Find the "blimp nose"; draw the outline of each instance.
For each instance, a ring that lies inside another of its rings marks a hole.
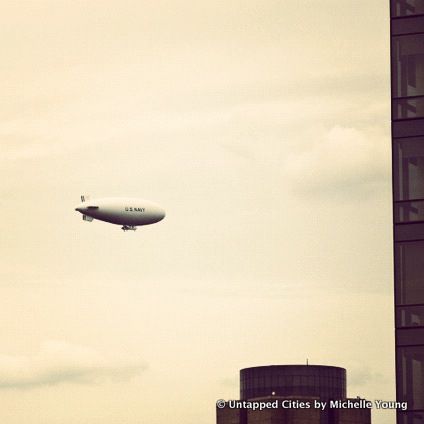
[[[84,212],[86,207],[84,206],[86,205],[80,205],[82,204],[78,205],[75,209],[75,211],[82,212],[80,213]]]

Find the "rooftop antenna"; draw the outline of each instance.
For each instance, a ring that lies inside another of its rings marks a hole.
[[[308,366],[309,365],[308,361],[308,357],[306,360],[306,365]]]

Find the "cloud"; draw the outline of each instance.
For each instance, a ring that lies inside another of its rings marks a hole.
[[[116,361],[101,355],[93,349],[60,341],[49,341],[42,344],[38,353],[31,356],[10,356],[0,355],[0,389],[29,389],[66,383],[93,384],[109,379],[115,381],[126,380],[138,374],[145,369],[146,365],[138,361]]]
[[[285,165],[285,170],[294,191],[304,194],[344,193],[348,188],[349,193],[355,192],[355,188],[362,192],[372,192],[377,188],[381,188],[381,184],[389,184],[390,160],[389,148],[390,144],[389,138],[381,130],[374,128],[361,130],[354,128],[335,126],[326,133],[317,136],[317,141],[311,145],[308,150],[289,155]]]
[[[378,372],[370,370],[368,367],[353,367],[348,370],[348,378],[347,380],[348,386],[352,387],[356,389],[367,385],[371,383],[383,384],[387,382],[387,378],[385,376]]]
[[[234,388],[238,388],[239,386],[239,381],[238,376],[236,377],[229,378],[224,378],[219,381],[220,384],[225,387]]]

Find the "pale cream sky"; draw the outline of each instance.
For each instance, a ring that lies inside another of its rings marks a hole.
[[[132,424],[215,423],[215,399],[238,397],[238,369],[249,366],[308,362],[347,367],[349,395],[394,400],[394,353],[392,299],[388,1],[334,0],[119,1],[5,1],[0,5],[0,136],[1,274],[0,342],[0,421],[9,424]],[[129,234],[112,225],[99,222],[85,223],[74,209],[81,195],[142,197],[159,203],[168,211],[165,221]],[[394,423],[394,414],[374,410],[373,424]]]

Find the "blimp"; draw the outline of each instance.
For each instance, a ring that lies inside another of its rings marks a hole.
[[[124,231],[130,230],[135,231],[137,227],[156,223],[164,219],[165,215],[164,209],[158,205],[150,201],[134,198],[118,198],[114,197],[106,198],[92,199],[88,196],[82,195],[80,204],[74,209],[82,214],[83,220],[88,221],[98,220],[123,226],[120,228]]]

